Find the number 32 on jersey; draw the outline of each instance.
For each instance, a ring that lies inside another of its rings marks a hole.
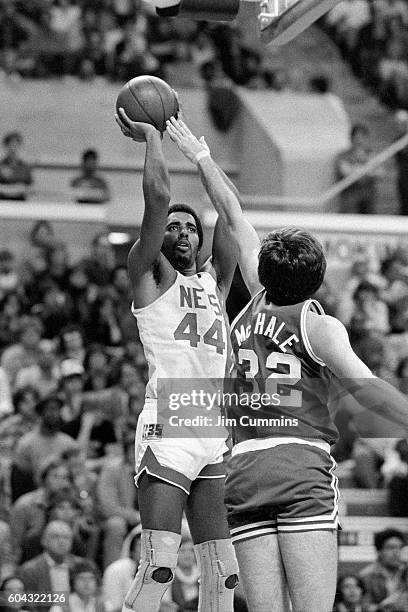
[[[215,318],[212,324],[206,332],[202,336],[198,333],[197,314],[193,312],[188,312],[183,318],[173,334],[176,341],[177,340],[188,341],[191,347],[197,348],[200,342],[202,342],[207,345],[214,346],[218,354],[223,354],[225,347],[225,343],[223,333],[223,323],[221,319]]]

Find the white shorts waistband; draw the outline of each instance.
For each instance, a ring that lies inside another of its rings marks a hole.
[[[248,452],[262,450],[275,447],[284,444],[301,444],[315,447],[324,451],[330,455],[330,445],[326,442],[319,440],[309,440],[292,437],[274,437],[270,438],[250,439],[239,443],[234,446],[232,450],[232,456]]]

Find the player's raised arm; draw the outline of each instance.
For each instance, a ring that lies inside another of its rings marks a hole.
[[[208,147],[203,138],[198,140],[183,121],[172,118],[167,123],[167,130],[171,139],[175,142],[182,153],[193,163],[197,166],[202,183],[224,226],[225,230],[218,224],[214,235],[213,256],[214,267],[221,266],[226,257],[230,256],[231,246],[235,247],[236,255],[244,281],[252,295],[259,291],[261,287],[258,278],[257,269],[258,265],[259,239],[255,230],[245,218],[239,200],[238,191],[212,158]]]
[[[160,132],[151,125],[131,121],[122,109],[120,109],[121,117],[116,116],[116,120],[124,135],[131,138],[137,142],[146,142],[146,149],[143,180],[143,189],[145,208],[139,238],[130,250],[128,258],[128,269],[133,292],[139,294],[141,289],[145,292],[149,292],[149,287],[140,287],[144,282],[146,274],[151,275],[153,266],[160,256],[167,219],[167,213],[170,200],[170,179],[162,148],[162,140]],[[152,300],[157,296],[151,295]]]
[[[313,351],[338,378],[338,391],[335,399],[344,400],[348,409],[356,416],[361,416],[360,422],[364,431],[360,431],[360,435],[370,435],[374,437],[406,437],[408,433],[408,398],[386,381],[376,377],[354,352],[351,346],[346,328],[339,320],[333,317],[314,315],[309,312],[307,322],[308,335]],[[381,419],[373,419],[373,413]]]

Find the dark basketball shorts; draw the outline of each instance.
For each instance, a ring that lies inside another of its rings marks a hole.
[[[233,543],[239,541],[268,534],[291,533],[322,530],[334,530],[338,528],[338,480],[334,473],[336,463],[326,450],[305,444],[285,443],[269,448],[244,452],[230,457],[227,466],[226,491],[226,503],[231,534]]]

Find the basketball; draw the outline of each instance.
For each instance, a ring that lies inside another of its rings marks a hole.
[[[166,130],[166,122],[171,116],[176,116],[179,109],[178,101],[174,91],[163,79],[148,75],[144,75],[133,78],[123,86],[118,95],[116,103],[116,109],[120,118],[119,108],[123,108],[129,118],[134,121],[147,123],[152,125],[158,130],[162,132]]]

